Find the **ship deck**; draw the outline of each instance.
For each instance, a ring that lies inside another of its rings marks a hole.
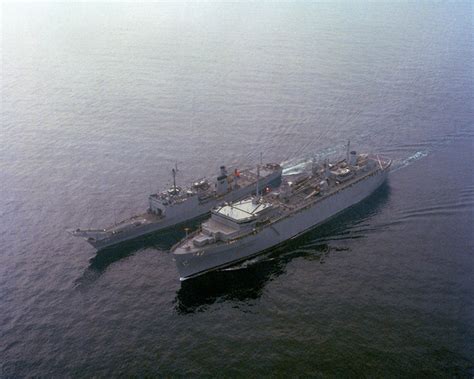
[[[244,187],[255,184],[257,180],[258,176],[256,168],[249,168],[251,169],[246,169],[239,172],[238,181],[239,182],[237,182],[240,187]],[[260,179],[262,179],[271,175],[276,171],[273,169],[269,169],[265,167],[261,167],[263,168],[260,168]]]
[[[323,179],[322,175],[317,174],[309,177],[297,185],[295,190],[283,200],[276,191],[263,196],[264,201],[271,204],[277,210],[271,218],[270,222],[265,227],[291,215],[292,214],[313,204],[327,198],[377,172],[381,169],[384,170],[390,166],[391,160],[381,160],[377,158],[378,165],[367,171],[362,171],[356,172],[354,176],[347,180],[340,182],[333,178],[328,180],[329,184],[328,188],[322,193],[316,188]],[[200,251],[203,247],[196,247],[193,243],[194,238],[204,237],[206,235],[200,229],[176,245],[172,250],[175,254],[181,254]],[[230,232],[229,227],[221,223],[210,220],[207,223],[214,233],[222,230],[226,234]],[[245,233],[229,241],[218,241],[210,244],[214,246],[231,243],[235,240],[245,237],[249,233]]]
[[[106,232],[117,232],[129,227],[133,225],[135,226],[139,226],[144,224],[148,224],[156,222],[165,218],[149,213],[144,213],[142,214],[133,216],[133,217],[123,220],[116,224],[110,226],[105,229]]]

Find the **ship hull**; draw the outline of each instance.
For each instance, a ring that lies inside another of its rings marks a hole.
[[[249,195],[255,191],[255,186],[250,187],[245,187],[237,189],[219,198],[213,199],[201,204],[194,208],[186,210],[182,214],[172,217],[166,217],[162,218],[156,217],[156,221],[152,220],[145,224],[135,227],[131,230],[122,233],[118,233],[107,238],[99,239],[87,239],[86,241],[97,250],[102,250],[146,235],[151,233],[162,232],[176,227],[183,226],[192,222],[209,214],[212,208],[220,203],[228,201],[234,201],[240,199]],[[273,173],[260,179],[259,184],[262,188],[266,186],[271,185],[281,179],[281,171],[276,171]]]
[[[387,178],[388,170],[379,170],[363,180],[352,184],[322,199],[290,216],[277,221],[266,227],[257,233],[246,236],[232,243],[218,245],[209,249],[204,249],[200,252],[182,253],[174,254],[181,281],[185,280],[213,270],[226,267],[255,256],[288,240],[294,238],[315,227],[322,224],[338,214],[365,199],[377,189]]]
[[[192,223],[193,221],[205,216],[207,211],[204,209],[204,213],[200,213],[193,217],[187,218],[183,221],[175,221],[167,219],[163,220],[159,219],[155,222],[150,222],[150,224],[140,226],[131,232],[126,233],[126,235],[120,236],[115,236],[111,237],[105,240],[86,241],[91,245],[97,250],[102,250],[110,247],[115,246],[128,241],[131,241],[137,238],[145,236],[152,233],[163,232],[181,226],[183,226],[188,223]]]

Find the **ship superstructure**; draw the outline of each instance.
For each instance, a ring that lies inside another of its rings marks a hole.
[[[385,181],[392,161],[375,155],[359,154],[349,151],[349,145],[346,158],[332,164],[326,161],[322,164],[313,166],[311,173],[299,176],[296,180],[285,179],[278,189],[239,201],[225,204],[214,209],[209,220],[203,223],[200,229],[176,245],[172,249],[181,280],[185,280],[213,270],[226,267],[247,259],[297,236],[323,222],[367,197]]]
[[[130,218],[103,229],[81,229],[69,230],[72,235],[85,238],[87,242],[99,250],[150,233],[164,230],[206,215],[212,208],[221,203],[241,199],[255,192],[257,187],[264,188],[278,183],[281,179],[282,169],[279,164],[269,163],[258,167],[240,170],[235,169],[229,174],[225,166],[221,166],[216,180],[200,179],[194,182],[187,188],[182,188],[176,185],[177,168],[172,170],[173,178],[173,186],[167,190],[149,196],[149,206],[147,212]]]

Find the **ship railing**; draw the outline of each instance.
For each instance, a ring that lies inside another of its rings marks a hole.
[[[351,182],[341,186],[331,188],[327,191],[326,196],[320,197],[313,196],[299,204],[299,206],[293,207],[291,205],[280,203],[280,205],[292,211],[291,213],[284,214],[270,221],[270,225],[275,223],[279,221],[302,211],[325,199],[329,196],[335,195],[344,189],[352,186],[363,180],[380,172],[380,170],[376,169]],[[257,228],[250,232],[239,236],[238,237],[227,241],[227,243],[232,243],[249,235],[261,231],[265,227],[269,225],[267,224]],[[385,157],[380,156],[383,161],[386,165],[384,168],[390,167],[391,160]]]
[[[313,197],[305,201],[298,206],[292,209],[292,212],[288,214],[285,214],[271,221],[274,223],[300,212],[307,208],[312,206],[316,203],[322,201],[328,197],[336,194],[340,192],[340,191],[353,185],[370,176],[372,176],[381,170],[374,170],[368,174],[361,177],[354,181],[349,184],[331,189],[327,191],[326,196],[322,197]],[[392,162],[389,160],[389,164]],[[291,208],[288,205],[287,208]]]

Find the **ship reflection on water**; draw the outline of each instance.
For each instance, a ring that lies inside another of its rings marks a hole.
[[[348,249],[343,247],[334,246],[333,240],[364,238],[363,234],[352,234],[352,228],[364,221],[377,214],[389,199],[390,187],[386,182],[373,194],[362,202],[344,212],[332,220],[285,244],[255,258],[223,270],[211,272],[202,276],[182,282],[176,297],[176,310],[180,313],[187,313],[203,310],[204,307],[219,301],[241,301],[259,298],[265,284],[284,273],[286,263],[297,257],[322,263],[329,257],[331,253]],[[102,275],[111,264],[131,256],[140,251],[149,248],[157,249],[159,253],[169,250],[173,244],[186,236],[185,227],[183,226],[171,230],[155,233],[99,251],[90,259],[88,267],[76,284],[91,283]],[[203,218],[187,225],[191,231],[199,226]]]
[[[77,282],[82,283],[86,282],[89,283],[97,278],[104,273],[109,266],[114,263],[131,256],[140,251],[150,248],[156,249],[160,253],[167,251],[178,241],[185,237],[187,227],[190,232],[198,228],[203,219],[201,218],[184,225],[180,226],[164,231],[157,232],[115,245],[98,251],[89,261],[89,266],[84,272],[82,276]]]
[[[184,227],[164,232],[156,233],[133,240],[125,242],[119,245],[111,247],[98,251],[95,256],[90,259],[89,269],[99,272],[105,271],[109,265],[120,260],[130,256],[139,251],[149,248],[154,248],[163,251],[169,250],[176,241],[185,237],[185,232]]]
[[[285,273],[286,264],[296,258],[301,258],[322,263],[334,252],[350,250],[345,247],[333,246],[335,240],[364,238],[364,233],[351,233],[352,229],[357,225],[379,213],[388,201],[390,193],[390,186],[385,182],[381,187],[365,200],[344,212],[330,221],[289,242],[255,258],[227,269],[216,271],[182,282],[175,299],[175,308],[178,313],[183,314],[205,311],[207,307],[217,302],[254,300],[260,297],[266,283]]]
[[[145,249],[154,247],[158,248],[158,246],[151,242],[143,242],[138,243],[128,243],[124,247],[123,245],[116,247],[102,250],[96,253],[89,261],[89,266],[87,270],[93,271],[99,274],[105,272],[108,267],[114,263],[127,258]]]

